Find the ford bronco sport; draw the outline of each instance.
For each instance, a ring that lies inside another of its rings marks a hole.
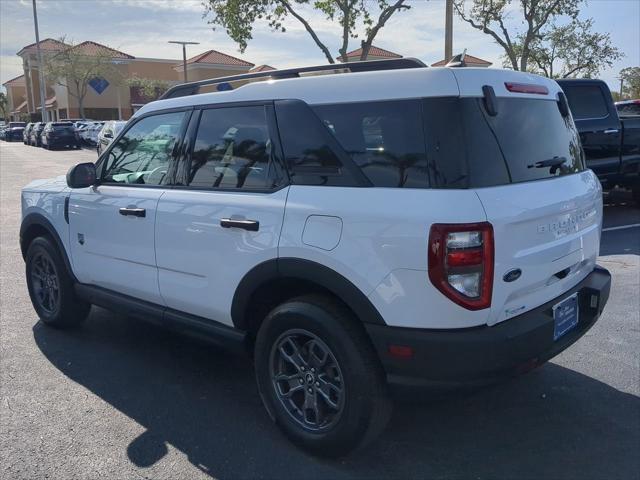
[[[415,386],[490,381],[528,370],[548,360],[578,340],[600,317],[609,295],[610,273],[597,266],[602,220],[602,191],[594,172],[586,169],[579,137],[564,94],[554,81],[533,75],[497,69],[425,68],[418,60],[402,59],[317,67],[250,74],[180,85],[138,111],[95,163],[76,165],[64,177],[33,182],[23,189],[20,239],[31,303],[44,323],[58,328],[80,325],[94,304],[157,323],[253,354],[259,394],[270,416],[293,442],[322,455],[341,455],[377,437],[390,416],[389,385]]]

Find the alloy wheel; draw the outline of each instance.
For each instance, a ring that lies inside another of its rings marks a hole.
[[[39,306],[48,314],[52,314],[57,310],[60,300],[60,284],[58,275],[54,264],[50,256],[43,252],[37,254],[33,259],[31,269],[31,277],[34,293]]]
[[[344,410],[345,394],[344,380],[341,369],[331,349],[316,334],[300,329],[292,329],[283,333],[273,345],[270,357],[270,371],[273,387],[277,397],[291,418],[302,427],[313,432],[325,431],[335,425]]]

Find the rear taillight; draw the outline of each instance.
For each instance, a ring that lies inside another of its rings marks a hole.
[[[478,310],[490,307],[492,294],[494,261],[493,229],[491,224],[487,222],[468,224],[433,224],[430,230],[428,250],[428,271],[431,282],[447,297],[468,310]]]

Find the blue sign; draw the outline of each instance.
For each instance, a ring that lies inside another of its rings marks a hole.
[[[227,82],[223,82],[219,84],[216,87],[218,91],[228,91],[233,90],[233,88],[231,84]]]
[[[102,94],[106,89],[109,85],[109,83],[106,79],[99,77],[95,77],[89,81],[89,84],[98,94]]]

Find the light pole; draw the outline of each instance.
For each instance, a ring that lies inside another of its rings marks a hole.
[[[451,60],[452,56],[453,28],[453,0],[446,0],[445,19],[445,63]]]
[[[46,106],[46,98],[45,100],[46,93],[44,81],[44,68],[40,46],[39,41],[39,32],[37,14],[36,0],[32,0],[34,21],[36,42],[36,47],[38,62],[40,93],[41,101],[42,119],[43,123],[47,121]]]
[[[186,53],[186,45],[196,45],[200,43],[200,42],[178,41],[169,41],[168,43],[178,44],[182,45],[183,55],[183,66],[184,78],[184,82],[187,83],[187,74]]]

